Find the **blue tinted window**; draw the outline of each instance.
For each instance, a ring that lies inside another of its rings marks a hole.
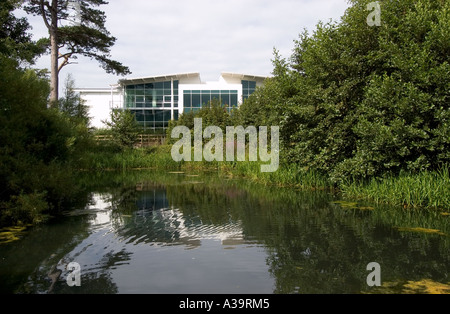
[[[238,104],[238,95],[236,94],[232,94],[230,97],[230,106],[237,106]]]
[[[202,97],[201,100],[201,102],[203,106],[207,105],[210,101],[210,95],[208,94],[204,94],[200,97]]]
[[[189,93],[185,91],[183,98],[184,102],[184,107],[192,107],[191,97],[190,93]]]
[[[192,107],[201,107],[201,98],[200,100],[201,96],[198,94],[193,94],[192,97]]]

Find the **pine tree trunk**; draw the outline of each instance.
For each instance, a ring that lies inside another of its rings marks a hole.
[[[59,86],[58,69],[58,50],[57,40],[55,34],[51,34],[50,36],[51,40],[51,82],[50,103],[50,107],[56,107],[59,96],[58,93]]]
[[[59,51],[57,31],[58,26],[57,5],[57,0],[53,0],[52,2],[51,19],[51,23],[49,31],[50,36],[51,50],[51,82],[50,103],[50,107],[58,107],[59,91]]]

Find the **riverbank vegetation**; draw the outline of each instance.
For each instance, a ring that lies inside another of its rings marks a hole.
[[[68,80],[66,91],[57,108],[48,108],[50,89],[48,73],[33,68],[33,61],[49,47],[46,40],[35,42],[27,32],[30,27],[25,19],[16,19],[12,13],[20,2],[12,0],[1,2],[0,68],[0,226],[40,222],[50,215],[56,214],[78,194],[77,172],[145,168],[176,170],[205,170],[220,171],[225,176],[240,176],[256,182],[300,188],[329,189],[340,193],[347,198],[362,199],[404,207],[450,208],[449,190],[450,134],[450,5],[448,1],[424,0],[381,1],[381,26],[368,26],[367,0],[355,0],[339,22],[319,23],[312,33],[304,32],[295,40],[292,55],[285,59],[274,49],[273,75],[238,108],[229,113],[217,102],[197,112],[182,114],[178,121],[171,121],[167,134],[167,145],[147,148],[132,148],[132,139],[136,129],[125,122],[120,130],[120,123],[131,119],[111,121],[110,127],[116,142],[95,142],[94,134],[90,127],[86,109]],[[280,168],[274,173],[260,173],[261,162],[175,162],[171,156],[171,129],[182,124],[192,129],[195,116],[203,119],[203,128],[213,125],[223,129],[227,126],[280,126]]]
[[[218,162],[199,162],[191,161],[174,162],[171,155],[171,145],[165,146],[135,149],[124,152],[119,152],[108,149],[102,153],[90,153],[84,161],[87,170],[96,171],[149,169],[158,170],[195,172],[204,171],[221,173],[225,177],[243,178],[258,184],[312,190],[326,190],[339,194],[345,199],[370,201],[379,204],[386,204],[393,205],[399,208],[407,208],[412,207],[421,208],[450,209],[450,170],[447,165],[437,170],[426,170],[418,172],[410,172],[404,171],[397,175],[386,175],[365,180],[354,180],[350,179],[337,184],[332,182],[329,177],[311,169],[306,169],[294,164],[281,164],[277,171],[264,173],[260,171],[262,162],[230,162],[226,161]]]

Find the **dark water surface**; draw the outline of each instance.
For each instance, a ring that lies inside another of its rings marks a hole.
[[[450,273],[450,216],[444,212],[378,207],[355,202],[342,202],[333,194],[321,191],[300,191],[293,189],[260,186],[244,180],[221,177],[215,174],[160,173],[142,171],[126,173],[87,174],[83,179],[85,188],[73,209],[43,225],[31,228],[17,235],[18,240],[0,245],[0,293],[209,293],[251,294],[280,293],[410,293],[449,293]],[[371,261],[380,264],[382,287],[371,287],[366,282],[372,271],[366,267]],[[71,275],[66,266],[72,261],[80,265],[81,286],[68,286],[67,280]],[[48,273],[59,275],[53,285]]]

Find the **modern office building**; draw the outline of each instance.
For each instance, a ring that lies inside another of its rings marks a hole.
[[[92,119],[92,126],[98,128],[106,127],[101,121],[108,119],[112,109],[127,109],[134,113],[139,124],[146,129],[157,130],[165,129],[171,119],[177,119],[180,114],[197,110],[208,105],[212,99],[220,100],[223,106],[229,111],[234,107],[238,106],[254,92],[257,87],[262,85],[267,77],[223,72],[217,82],[202,82],[199,73],[189,73],[125,79],[121,80],[109,88],[77,89],[89,108],[90,115]]]

